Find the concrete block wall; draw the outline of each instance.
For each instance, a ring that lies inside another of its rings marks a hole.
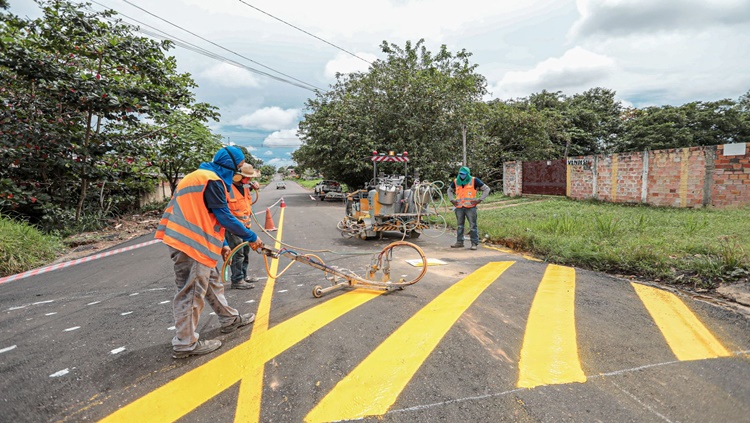
[[[604,156],[582,156],[569,158],[567,166],[567,196],[574,199],[587,199],[592,198],[608,202],[639,203],[671,207],[736,206],[750,203],[750,145],[743,143],[725,145],[627,153]],[[513,170],[513,180],[521,180],[520,167],[514,162],[511,170],[506,166],[505,171]],[[516,194],[510,194],[506,191],[507,195],[520,195],[520,184]]]

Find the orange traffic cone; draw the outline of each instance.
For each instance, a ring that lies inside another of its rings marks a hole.
[[[276,231],[277,229],[275,226],[271,215],[270,208],[267,208],[266,212],[266,216],[264,228],[267,231]]]

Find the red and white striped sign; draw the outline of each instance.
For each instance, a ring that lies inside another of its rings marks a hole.
[[[398,156],[382,155],[378,155],[376,156],[372,156],[371,160],[374,162],[409,162],[409,160],[408,156]]]

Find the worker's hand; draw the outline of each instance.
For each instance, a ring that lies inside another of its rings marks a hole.
[[[249,184],[251,188],[256,189],[254,190],[259,190],[260,188],[260,186],[258,182],[256,181],[251,181]]]
[[[254,242],[248,242],[248,246],[254,251],[256,251],[263,247],[263,243],[260,239],[256,239],[256,241]]]
[[[451,203],[455,206],[459,205],[458,204],[458,201],[454,199],[455,200],[451,200]]]
[[[228,246],[223,246],[221,251],[221,255],[224,261],[228,261],[227,260],[231,252],[231,248]]]
[[[475,205],[479,205],[482,201],[481,199],[476,199],[474,202]]]

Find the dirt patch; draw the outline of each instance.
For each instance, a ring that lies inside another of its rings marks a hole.
[[[109,220],[106,227],[96,231],[80,233],[69,237],[62,240],[69,249],[64,253],[53,262],[58,263],[72,260],[91,255],[138,237],[155,231],[163,211],[155,210],[139,214],[131,215]]]

